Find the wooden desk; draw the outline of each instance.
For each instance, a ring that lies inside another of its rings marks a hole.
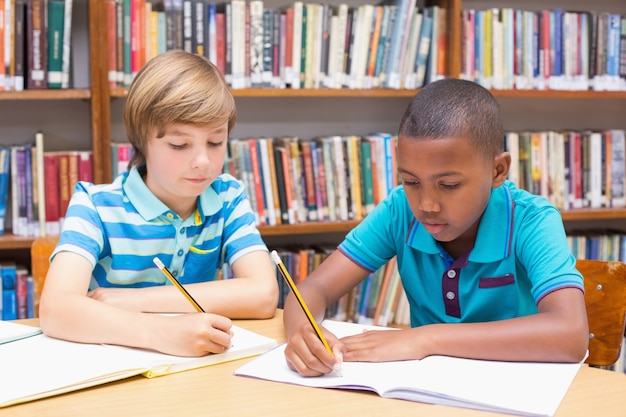
[[[67,394],[0,409],[0,416],[21,416],[34,417],[61,416],[65,417],[78,416],[150,417],[167,416],[231,416],[242,417],[255,416],[266,417],[295,416],[299,417],[342,416],[419,416],[438,417],[447,416],[462,417],[477,416],[494,417],[500,414],[482,412],[466,409],[440,406],[383,398],[368,392],[311,388],[234,376],[232,372],[250,358],[148,380],[140,376]],[[578,374],[555,417],[586,417],[590,416],[617,417],[626,417],[626,375],[604,370],[583,367]],[[279,342],[285,341],[282,323],[282,311],[278,311],[276,317],[270,320],[237,320],[238,325],[274,338]],[[38,324],[32,320],[25,323]]]

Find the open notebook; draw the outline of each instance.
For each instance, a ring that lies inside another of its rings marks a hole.
[[[312,387],[366,390],[373,391],[382,397],[467,408],[526,416],[553,416],[582,364],[571,364],[484,361],[441,356],[433,356],[418,360],[380,363],[343,362],[341,377],[333,374],[315,378],[302,377],[288,368],[284,360],[284,344],[250,361],[235,371],[235,375],[251,377]],[[354,334],[373,327],[327,320],[322,324],[339,337]]]
[[[0,345],[0,408],[11,405],[51,396],[126,378],[140,374],[150,378],[252,356],[262,353],[277,345],[275,340],[233,325],[232,347],[220,354],[213,354],[201,357],[177,357],[146,350],[110,345],[74,343],[48,337],[42,334],[6,343]]]
[[[22,324],[16,323],[10,321],[6,321],[0,320],[0,344],[11,342],[33,336],[37,335],[42,333],[41,329],[35,327]]]

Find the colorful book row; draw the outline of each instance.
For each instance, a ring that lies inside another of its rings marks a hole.
[[[2,295],[0,302],[0,316],[2,320],[10,320],[31,318],[36,317],[34,302],[34,291],[35,293],[33,278],[29,274],[26,268],[13,262],[0,262],[0,288]]]
[[[20,91],[26,89],[50,89],[69,88],[70,84],[71,37],[73,0],[0,0],[0,90],[9,91]]]
[[[508,8],[493,8],[484,10],[462,10],[462,38],[461,77],[475,81],[488,88],[499,89],[573,90],[626,91],[626,16],[616,13],[592,11],[584,12],[558,9],[533,11]]]
[[[109,80],[112,87],[127,87],[136,73],[151,57],[171,49],[182,49],[205,56],[219,68],[232,88],[266,87],[279,88],[399,88],[414,89],[445,74],[446,10],[436,6],[418,8],[415,0],[393,0],[376,5],[368,4],[353,7],[343,4],[332,6],[327,4],[296,1],[290,6],[279,9],[266,9],[262,0],[233,0],[217,3],[206,0],[167,0],[158,3],[145,0],[107,0],[107,10],[109,57]]]
[[[398,183],[396,172],[395,137],[386,133],[376,133],[364,137],[356,136],[341,136],[321,137],[309,140],[292,137],[266,138],[234,138],[229,140],[229,152],[224,171],[243,181],[259,225],[291,224],[309,222],[360,220],[374,208]]]
[[[624,130],[615,129],[603,131],[564,131],[508,132],[505,139],[507,150],[511,153],[512,161],[509,178],[519,186],[535,194],[544,196],[558,208],[562,210],[586,208],[626,207],[625,187],[626,173],[624,156],[626,147]]]
[[[62,221],[75,185],[79,181],[93,181],[93,162],[92,151],[60,151],[56,152],[44,151],[43,134],[37,133],[35,144],[9,146],[0,146],[0,219],[3,234],[10,217],[12,234],[32,237],[59,234]]]

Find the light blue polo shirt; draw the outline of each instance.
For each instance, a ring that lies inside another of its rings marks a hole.
[[[142,287],[169,284],[167,278],[152,262],[156,255],[183,284],[214,280],[224,262],[232,264],[243,255],[256,251],[268,251],[255,225],[255,218],[242,184],[230,175],[222,174],[199,196],[196,212],[187,219],[182,219],[157,198],[147,187],[136,168],[117,177],[113,183],[99,185],[83,182],[77,184],[68,208],[59,242],[51,257],[62,251],[70,251],[84,256],[94,267],[90,288],[99,287]]]
[[[479,227],[475,246],[470,252],[454,260],[450,256],[415,218],[408,204],[403,186],[396,187],[386,199],[355,228],[350,232],[339,246],[339,250],[363,268],[373,272],[396,255],[401,279],[410,304],[412,327],[435,323],[482,322],[506,319],[536,313],[539,300],[551,292],[562,288],[573,287],[584,291],[582,275],[575,269],[575,260],[568,247],[560,213],[546,199],[517,188],[508,180],[503,186],[492,190],[491,196]]]

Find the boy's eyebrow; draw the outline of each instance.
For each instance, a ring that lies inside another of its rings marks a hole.
[[[445,172],[437,173],[431,176],[431,178],[435,179],[445,177],[462,175],[462,173],[457,171],[447,171]],[[402,174],[403,173],[417,177],[414,173],[406,169],[398,168],[398,172]]]

